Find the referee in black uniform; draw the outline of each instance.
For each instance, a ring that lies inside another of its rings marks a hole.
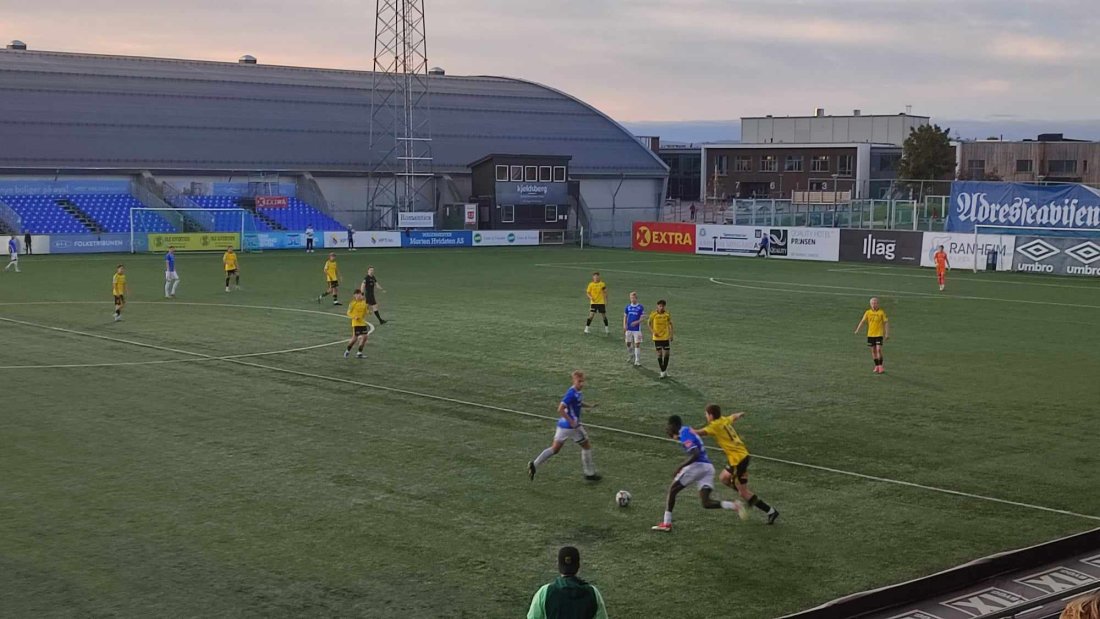
[[[387,321],[383,320],[379,312],[379,307],[375,293],[375,288],[384,293],[385,291],[379,283],[375,275],[374,266],[368,267],[366,278],[361,285],[360,290],[364,293],[369,310],[373,312],[380,325],[386,324]]]

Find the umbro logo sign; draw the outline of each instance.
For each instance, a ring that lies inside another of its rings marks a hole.
[[[1080,262],[1087,265],[1100,259],[1100,246],[1090,240],[1065,250],[1065,253]]]
[[[1017,252],[1034,261],[1042,261],[1058,254],[1061,251],[1048,243],[1040,239],[1036,239],[1022,246],[1015,248]]]

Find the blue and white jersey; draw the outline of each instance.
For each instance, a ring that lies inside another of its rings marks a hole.
[[[18,243],[14,238],[10,238],[8,244],[8,248],[9,254],[13,254],[13,255],[18,253]]]
[[[641,319],[644,313],[644,306],[641,304],[628,304],[624,310],[627,322],[627,331],[641,331]]]
[[[695,462],[700,463],[711,463],[707,455],[705,446],[701,438],[692,427],[683,426],[680,431],[678,440],[685,451],[690,453],[693,449],[698,448],[699,455]]]
[[[176,268],[175,267],[175,258],[173,253],[169,253],[165,255],[166,264],[166,268],[167,272],[175,272]]]
[[[582,392],[572,387],[570,387],[563,397],[561,401],[566,407],[566,415],[573,421],[575,425],[579,425],[582,408],[583,396]],[[560,417],[557,423],[557,427],[568,429],[572,427],[565,417]]]

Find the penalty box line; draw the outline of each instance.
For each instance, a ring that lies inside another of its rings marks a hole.
[[[351,385],[392,393],[494,411],[509,413],[536,419],[554,421],[558,417],[420,392],[337,377],[317,374],[262,364],[231,357],[218,357],[200,353],[58,327],[0,317],[1,321],[53,331],[197,357],[259,369],[325,381]],[[821,471],[871,481],[924,490],[961,497],[1096,521],[1100,521],[1100,516],[1096,516],[1043,506],[910,482],[762,455],[754,453],[755,458],[795,467]],[[668,438],[609,426],[584,424],[588,427],[624,435],[666,442],[674,442]]]

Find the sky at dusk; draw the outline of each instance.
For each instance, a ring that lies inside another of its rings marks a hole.
[[[913,113],[956,122],[973,122],[974,132],[990,134],[1058,130],[1100,138],[1100,36],[1100,10],[1096,0],[758,0],[751,2],[728,0],[426,0],[430,61],[453,74],[512,76],[547,84],[581,98],[643,134],[650,127],[687,135],[710,120],[718,139],[737,136],[735,120],[741,116],[810,114],[815,106],[840,115],[858,107],[865,113],[899,113],[909,104]],[[365,69],[371,66],[374,3],[357,0],[195,0],[168,2],[157,0],[0,0],[0,39],[24,39],[32,49],[174,57],[232,61],[247,52],[263,63]]]

